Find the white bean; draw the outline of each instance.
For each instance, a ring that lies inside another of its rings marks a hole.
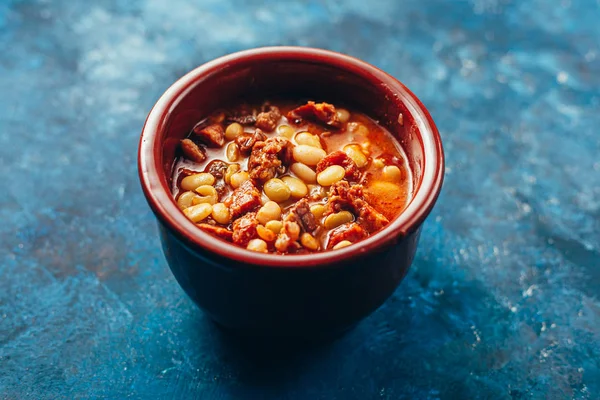
[[[212,217],[217,223],[221,224],[225,224],[229,223],[230,219],[230,212],[228,208],[225,204],[221,203],[218,203],[213,205],[212,212]]]
[[[207,218],[212,212],[212,205],[207,203],[200,203],[202,204],[195,205],[187,208],[183,211],[186,216],[195,223],[197,223]]]
[[[257,213],[256,218],[261,224],[266,225],[270,221],[275,220],[279,220],[281,216],[281,207],[274,201],[269,201],[261,207]]]
[[[213,185],[215,181],[215,177],[209,173],[199,173],[197,174],[190,175],[182,179],[181,184],[181,188],[184,190],[194,190],[198,187],[204,185]]]
[[[321,149],[322,147],[319,137],[308,132],[301,132],[297,134],[296,134],[295,138],[294,138],[297,144],[300,145],[307,145],[313,147],[315,147]]]
[[[320,185],[325,186],[330,186],[335,183],[343,179],[345,175],[345,170],[342,166],[336,165],[331,165],[317,175],[317,181]]]
[[[297,178],[289,176],[282,177],[282,181],[289,187],[292,197],[297,198],[302,198],[308,194],[308,188],[305,183],[301,180]]]
[[[306,145],[296,145],[293,150],[293,158],[297,161],[305,164],[309,166],[314,166],[326,156],[326,152],[322,149]]]
[[[251,239],[247,246],[247,249],[253,251],[258,252],[267,253],[267,244],[264,240],[260,239]]]
[[[316,172],[306,165],[301,163],[293,163],[290,168],[292,172],[306,183],[316,183]]]
[[[352,245],[352,242],[351,242],[347,240],[344,240],[336,244],[333,248],[334,249],[339,249]]]

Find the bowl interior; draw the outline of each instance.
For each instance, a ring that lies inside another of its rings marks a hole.
[[[215,110],[237,104],[242,101],[260,101],[282,98],[301,100],[325,101],[360,111],[370,116],[386,127],[400,143],[407,154],[414,181],[414,191],[417,191],[422,179],[424,151],[418,126],[405,104],[397,99],[397,94],[392,93],[389,87],[373,81],[374,77],[359,71],[342,69],[334,65],[320,63],[319,60],[280,59],[273,60],[250,59],[227,65],[204,76],[191,84],[174,105],[168,114],[163,131],[159,133],[162,146],[162,159],[163,171],[169,183],[172,175],[172,168],[179,140],[186,136],[197,122]]]

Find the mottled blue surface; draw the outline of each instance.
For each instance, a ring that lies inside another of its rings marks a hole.
[[[599,0],[561,0],[377,1],[371,4],[367,0],[282,2],[205,0],[1,1],[0,12],[0,399],[100,398],[195,398],[352,399],[443,398],[598,399],[600,395],[600,4]],[[161,253],[154,220],[139,188],[135,164],[137,144],[144,118],[161,93],[178,77],[202,62],[241,49],[278,43],[329,48],[359,57],[397,76],[425,102],[439,126],[448,158],[444,192],[423,230],[420,249],[411,272],[396,293],[381,309],[337,341],[290,356],[257,355],[224,335],[186,298],[170,273]]]

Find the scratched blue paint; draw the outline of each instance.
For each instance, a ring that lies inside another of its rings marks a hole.
[[[0,339],[0,399],[101,398],[270,398],[279,399],[596,398],[600,397],[600,86],[600,5],[597,0],[526,1],[508,0],[336,1],[268,2],[253,0],[25,1],[0,2]],[[257,352],[222,333],[186,298],[170,274],[160,250],[155,225],[138,186],[135,162],[138,136],[147,112],[163,91],[181,74],[212,58],[241,49],[279,43],[329,48],[354,55],[385,69],[406,83],[428,106],[443,134],[448,166],[444,191],[424,229],[415,265],[398,291],[383,307],[349,333],[330,344],[292,354],[274,356]]]

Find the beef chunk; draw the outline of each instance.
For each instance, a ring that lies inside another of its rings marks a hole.
[[[225,117],[225,121],[228,123],[236,122],[242,125],[254,125],[256,121],[256,110],[251,107],[247,104],[244,104],[232,112],[226,113]]]
[[[227,184],[222,180],[220,180],[214,184],[214,187],[217,192],[218,198],[220,199],[224,198],[222,197],[227,194],[229,190],[228,189]]]
[[[327,247],[329,249],[333,248],[337,244],[345,240],[347,240],[353,243],[363,239],[367,236],[367,232],[357,223],[346,223],[336,228],[329,232],[329,237]]]
[[[249,241],[257,237],[257,229],[256,229],[260,222],[256,218],[256,213],[252,212],[253,213],[248,213],[239,218],[234,221],[232,226],[233,230],[232,239],[234,243],[246,247]]]
[[[317,228],[316,220],[313,214],[310,210],[310,207],[307,199],[303,198],[295,203],[290,210],[290,214],[294,214],[296,222],[299,222],[304,231],[311,233]]]
[[[256,118],[255,116],[250,114],[245,114],[247,115],[232,115],[226,116],[226,120],[229,124],[230,123],[236,122],[242,125],[252,125],[256,123]]]
[[[384,215],[380,213],[371,206],[365,201],[363,199],[360,210],[358,212],[358,223],[362,226],[370,233],[372,233],[381,229],[387,225],[389,221]]]
[[[231,242],[233,239],[233,232],[225,228],[205,223],[203,223],[198,225],[201,229],[207,232],[225,240]]]
[[[199,171],[193,170],[186,168],[180,168],[179,171],[180,176],[185,177],[195,174],[199,173]]]
[[[365,198],[362,185],[353,185],[348,191],[348,198],[349,198],[356,215],[358,215],[358,219],[357,221],[367,232],[372,233],[382,228],[388,224],[389,220],[382,214],[369,205]]]
[[[205,172],[212,174],[215,178],[219,179],[223,178],[225,172],[228,166],[228,164],[223,161],[219,160],[215,160],[211,162],[210,162],[205,169]]]
[[[329,154],[320,161],[318,162],[316,170],[317,174],[321,172],[328,167],[334,165],[338,165],[343,167],[346,171],[345,178],[350,181],[359,181],[361,174],[358,168],[354,162],[347,154],[342,151],[338,150]]]
[[[230,208],[231,215],[233,219],[252,211],[261,206],[261,195],[254,185],[251,180],[247,180],[231,194],[231,196],[226,199],[224,203]]]
[[[326,103],[317,103],[310,101],[306,104],[296,108],[287,114],[287,119],[297,124],[302,122],[303,119],[314,122],[321,123],[334,128],[339,128],[343,125],[338,118],[335,107],[333,105]]]
[[[281,117],[281,114],[278,108],[274,106],[270,106],[268,111],[262,112],[257,115],[256,120],[256,127],[264,131],[268,132],[272,132],[277,126],[277,124]]]
[[[329,194],[327,203],[326,203],[324,215],[326,216],[330,214],[339,212],[345,210],[352,211],[352,208],[348,194],[350,187],[349,183],[346,181],[340,181],[335,183],[331,186]]]
[[[347,182],[341,181],[332,185],[328,201],[326,205],[325,215],[327,215],[344,210],[352,211],[358,217],[357,222],[363,229],[369,233],[375,232],[388,224],[389,220],[382,214],[369,205],[365,198],[362,185],[358,184],[350,186]]]
[[[285,138],[275,137],[277,138],[270,138],[265,141],[257,142],[253,147],[248,163],[248,168],[250,172],[250,177],[262,183],[270,179],[275,177],[279,169],[291,160],[291,156],[293,145]]]
[[[183,139],[180,143],[181,150],[186,158],[192,161],[199,163],[203,162],[206,158],[205,150],[189,139]]]
[[[252,134],[245,133],[239,136],[234,140],[240,150],[241,153],[246,156],[250,154],[255,144],[260,141],[266,141],[267,137],[260,129],[256,129],[254,133]]]
[[[211,147],[221,147],[225,142],[225,133],[223,127],[219,124],[213,124],[202,128],[200,127],[194,127],[193,131],[197,138],[208,146]]]

